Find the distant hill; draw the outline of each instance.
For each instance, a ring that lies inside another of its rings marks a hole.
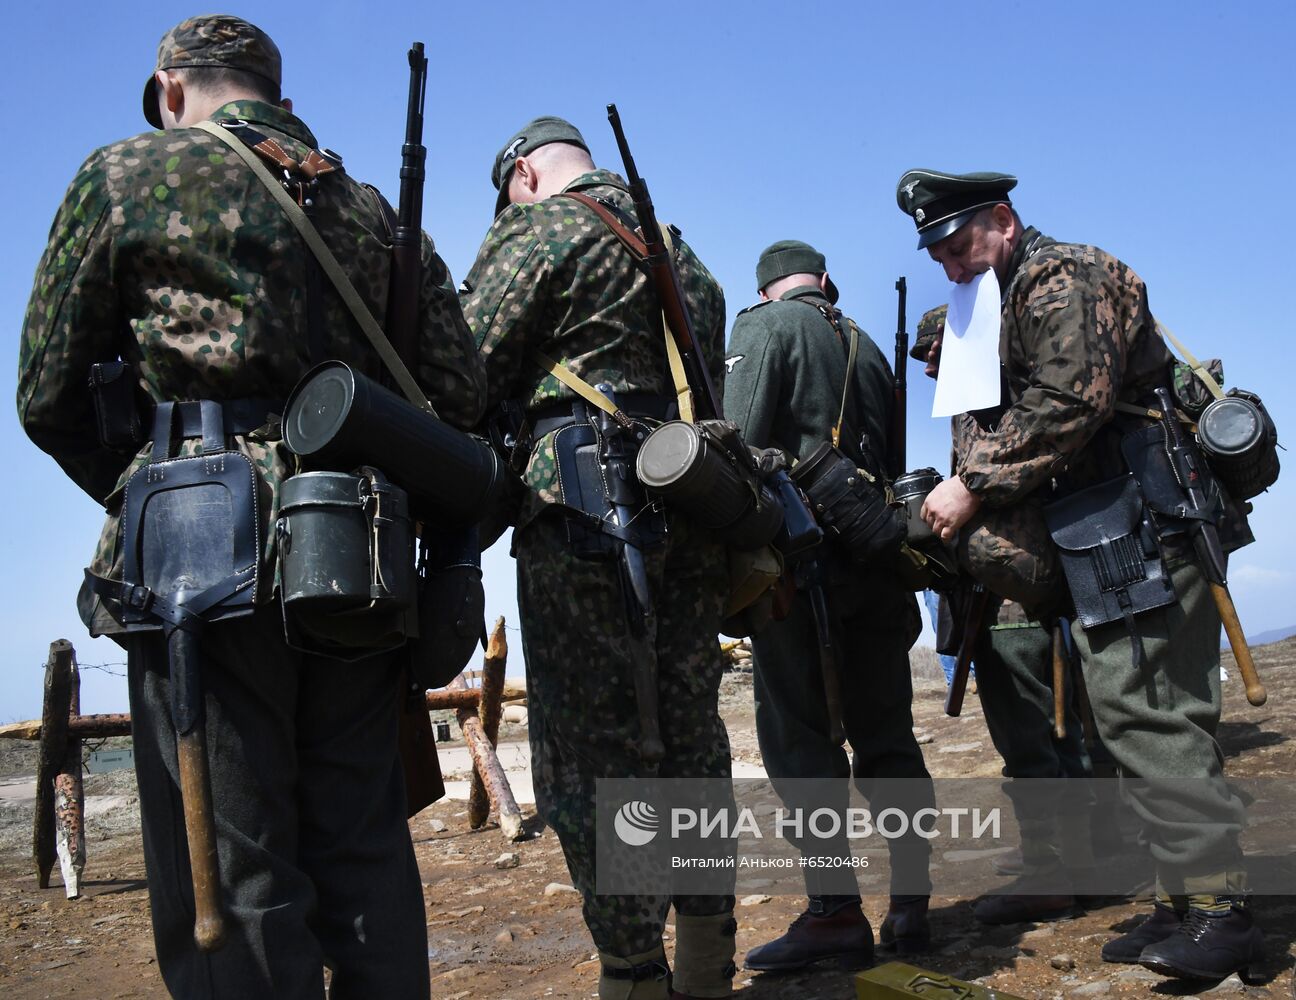
[[[1247,641],[1250,646],[1258,646],[1277,642],[1290,637],[1296,634],[1296,625],[1289,626],[1270,630],[1247,637]],[[1221,649],[1228,649],[1227,638],[1221,644]]]

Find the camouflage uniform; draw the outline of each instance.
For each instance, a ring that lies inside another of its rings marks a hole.
[[[642,640],[630,637],[617,562],[577,559],[568,543],[551,432],[531,443],[522,477],[526,488],[513,537],[529,696],[532,767],[539,812],[560,838],[575,886],[583,893],[585,921],[601,953],[628,958],[659,950],[669,897],[595,895],[594,796],[596,779],[648,776],[654,771],[636,757],[639,724],[633,686],[635,663],[655,663],[665,757],[656,773],[664,777],[728,777],[730,763],[727,736],[716,707],[722,664],[717,637],[728,583],[723,547],[672,515],[665,545],[644,552],[656,605],[655,625]],[[573,199],[555,195],[538,203],[509,205],[495,218],[463,287],[462,306],[487,368],[489,404],[517,400],[533,420],[538,413],[569,408],[574,395],[530,357],[538,349],[592,384],[609,382],[619,396],[634,392],[673,397],[665,356],[660,306],[647,277],[596,213]],[[718,285],[686,244],[678,240],[676,257],[688,306],[717,385],[723,372],[724,297]],[[607,170],[594,170],[575,178],[564,190],[584,192],[632,218],[633,205],[622,179]],[[724,913],[732,907],[732,897],[675,897],[679,917]]]
[[[854,757],[830,740],[815,621],[807,593],[798,590],[790,615],[752,636],[757,733],[764,765],[773,780],[852,777],[867,796],[875,779],[913,779],[915,800],[907,802],[884,801],[901,783],[887,781],[871,806],[875,813],[892,805],[919,809],[932,804],[932,792],[922,755],[912,731],[912,690],[908,653],[921,628],[916,600],[889,569],[862,569],[831,539],[820,550],[836,649],[850,652],[839,657],[844,729]],[[858,352],[840,443],[841,450],[858,465],[875,470],[886,451],[893,402],[890,365],[873,341],[831,305],[818,286],[801,286],[742,311],[735,322],[728,351],[730,370],[725,390],[725,415],[739,424],[750,447],[778,447],[793,461],[803,458],[828,439],[839,417],[850,343],[827,317],[834,314],[859,333]],[[889,841],[896,895],[914,895],[926,881],[929,843],[916,837]],[[859,896],[851,869],[805,868],[808,895]],[[817,846],[814,853],[850,852],[843,838],[831,847]],[[869,455],[861,451],[861,438],[867,441]]]
[[[231,925],[227,946],[210,956],[197,951],[192,939],[193,905],[179,794],[165,646],[156,633],[119,638],[128,647],[131,703],[154,931],[162,975],[174,996],[322,996],[324,962],[333,967],[332,996],[427,996],[425,919],[418,875],[406,824],[403,776],[395,751],[398,656],[345,664],[288,650],[277,604],[269,604],[245,618],[210,626],[201,639],[209,748],[224,907]],[[261,397],[282,401],[313,361],[338,357],[377,377],[383,367],[331,287],[324,286],[325,337],[319,359],[308,355],[305,248],[282,211],[248,168],[220,140],[191,128],[146,133],[92,152],[74,179],[51,230],[26,315],[21,346],[17,407],[25,429],[109,513],[93,569],[120,579],[119,518],[122,484],[148,457],[147,447],[132,459],[101,448],[86,385],[90,364],[122,357],[136,368],[139,391],[154,401]],[[468,426],[480,417],[484,379],[445,266],[425,240],[420,381],[444,418]],[[374,315],[383,316],[390,275],[385,222],[375,194],[339,172],[322,178],[311,215]],[[263,581],[272,581],[272,530],[279,485],[295,466],[280,440],[278,418],[268,411],[263,427],[231,440],[256,466],[266,545]],[[299,160],[319,144],[304,123],[282,108],[242,99],[221,108],[213,117],[244,119]],[[103,609],[82,607],[94,632],[118,631]],[[184,24],[199,30],[210,18]]]
[[[1007,386],[1005,409],[981,416],[982,429],[959,459],[959,476],[990,512],[1033,504],[1053,484],[1058,496],[1110,479],[1114,471],[1126,468],[1119,442],[1131,419],[1115,414],[1117,401],[1148,404],[1152,388],[1167,378],[1170,354],[1155,329],[1144,284],[1127,265],[1095,247],[1056,243],[1029,227],[1014,250],[1003,295],[1001,354]],[[1105,745],[1124,773],[1150,778],[1190,777],[1174,815],[1152,796],[1134,794],[1132,805],[1146,826],[1161,882],[1170,892],[1225,893],[1238,888],[1240,860],[1237,838],[1243,822],[1243,805],[1223,780],[1221,758],[1214,737],[1219,718],[1219,618],[1191,552],[1167,543],[1167,556],[1179,599],[1173,606],[1143,613],[1136,618],[1146,658],[1142,671],[1133,667],[1132,638],[1121,621],[1086,630],[1073,625],[1095,721]]]

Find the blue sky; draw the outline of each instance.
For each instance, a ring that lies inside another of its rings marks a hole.
[[[563,114],[581,127],[599,163],[620,169],[603,105],[615,100],[662,218],[676,223],[726,288],[730,317],[754,300],[754,264],[761,247],[781,238],[805,239],[825,251],[845,309],[891,354],[895,277],[908,275],[911,319],[944,299],[946,285],[938,267],[915,250],[913,225],[894,205],[895,180],[909,167],[1007,170],[1021,178],[1013,200],[1026,221],[1056,237],[1098,245],[1124,259],[1148,282],[1154,313],[1200,355],[1224,357],[1228,381],[1263,395],[1285,437],[1295,428],[1284,242],[1291,238],[1292,198],[1284,185],[1294,156],[1289,45],[1296,19],[1291,3],[802,3],[522,4],[501,0],[487,4],[246,4],[230,9],[267,29],[285,54],[285,91],[323,144],[342,152],[353,175],[396,193],[410,41],[425,40],[430,58],[425,223],[457,280],[466,273],[492,216],[490,168],[494,152],[519,125],[537,114]],[[10,51],[0,68],[8,133],[0,180],[9,196],[0,283],[0,315],[8,319],[10,365],[0,368],[0,396],[13,400],[18,335],[31,280],[56,207],[80,160],[94,147],[145,129],[138,99],[161,33],[196,8],[169,3],[19,5],[6,16]],[[101,513],[24,437],[13,416],[0,423],[0,457],[12,483],[0,505],[0,635],[4,635],[0,722],[39,715],[43,663],[51,640],[67,636],[88,665],[125,659],[112,642],[89,640],[73,610],[74,593],[97,536]],[[1296,623],[1289,597],[1296,545],[1281,523],[1296,484],[1290,477],[1257,501],[1253,524],[1260,542],[1236,555],[1230,576],[1243,625],[1252,633]],[[931,386],[911,367],[910,465],[946,465],[946,423],[929,419]],[[488,613],[517,621],[511,559],[498,548],[487,555]],[[83,711],[125,710],[124,680],[89,670],[83,681]],[[521,668],[519,636],[512,632],[513,673]]]

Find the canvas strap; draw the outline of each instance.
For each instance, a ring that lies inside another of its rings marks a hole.
[[[682,357],[666,316],[663,311],[662,326],[668,363],[681,419],[693,424],[695,418],[692,390],[688,383]],[[641,262],[647,258],[647,246],[637,233],[624,224],[608,206],[581,192],[564,192],[559,196],[576,200],[596,214],[634,257]],[[547,359],[540,361],[537,352],[532,352],[532,356],[543,367],[588,400],[589,396],[549,365],[557,365]],[[662,225],[661,230],[668,253],[674,253],[674,242],[669,227]],[[591,393],[598,393],[595,389],[568,370],[566,374],[575,379]],[[596,403],[614,416],[613,410]]]
[[[435,410],[365,304],[335,257],[303,210],[272,175],[258,154],[228,128],[209,120],[192,126],[216,137],[230,147],[252,170],[274,197],[330,279],[362,331],[378,353],[401,391],[411,403],[435,416]]]

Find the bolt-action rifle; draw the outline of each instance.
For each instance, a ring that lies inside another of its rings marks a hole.
[[[693,403],[696,418],[722,418],[721,403],[703,356],[683,293],[675,263],[656,218],[654,207],[645,182],[638,172],[627,142],[615,104],[608,104],[607,113],[622,159],[642,238],[647,248],[646,262],[671,335],[675,340],[683,360],[690,389],[694,396],[701,396]]]
[[[423,118],[428,66],[422,42],[414,42],[408,54],[410,74],[405,139],[402,148],[398,210],[392,238],[391,265],[385,330],[402,362],[413,373],[417,373],[421,329],[420,300],[422,281],[422,209],[426,151],[423,141]],[[405,776],[408,814],[413,815],[444,795],[444,786],[422,685],[413,679],[419,672],[411,665],[402,682],[405,696],[398,720],[398,745]]]
[[[1205,574],[1245,685],[1248,701],[1254,706],[1263,705],[1268,697],[1259,678],[1226,581],[1226,561],[1216,525],[1206,514],[1209,506],[1198,465],[1199,453],[1187,438],[1177,416],[1169,389],[1161,385],[1154,390],[1159,401],[1161,422],[1166,434],[1166,449],[1174,475],[1186,498],[1183,514],[1190,525],[1200,567]]]
[[[909,345],[906,324],[906,310],[907,284],[905,276],[900,276],[894,285],[898,295],[897,310],[897,331],[895,335],[895,351],[893,376],[894,406],[890,463],[891,477],[895,479],[906,473],[907,385],[906,365]]]

